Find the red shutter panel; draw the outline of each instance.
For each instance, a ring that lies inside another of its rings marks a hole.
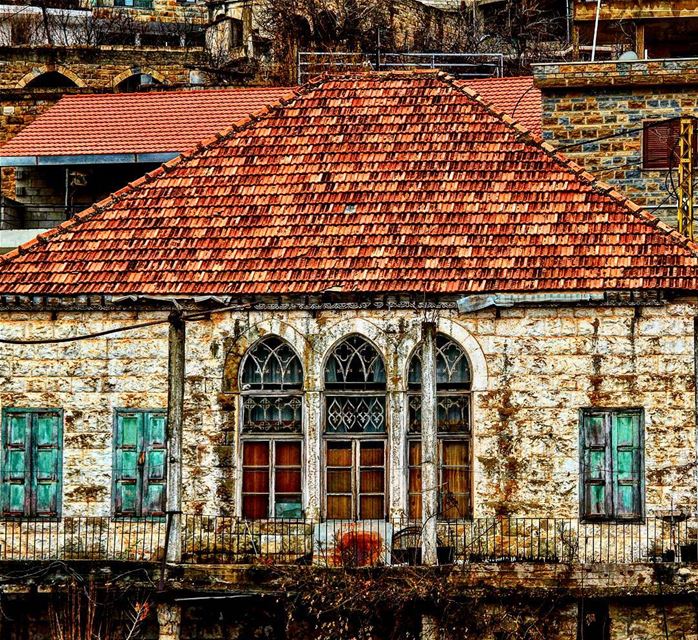
[[[662,169],[675,168],[678,163],[678,139],[680,127],[679,119],[668,122],[645,122],[643,133],[643,168],[648,169]]]

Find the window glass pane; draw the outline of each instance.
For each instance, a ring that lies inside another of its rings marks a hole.
[[[352,515],[351,511],[352,503],[351,496],[345,496],[327,495],[327,519],[351,519]]]
[[[327,442],[327,462],[328,466],[336,466],[351,467],[352,462],[351,442]]]
[[[366,444],[362,442],[360,447],[361,451],[360,458],[362,466],[382,466],[384,462],[383,456],[384,454],[384,447],[382,442],[378,443],[371,442]]]
[[[471,382],[470,366],[465,352],[460,345],[443,334],[436,334],[436,367],[437,389],[469,389]],[[408,383],[411,389],[421,386],[421,354],[422,348],[419,344],[410,362],[408,377]]]
[[[274,515],[276,518],[301,519],[303,515],[302,512],[302,504],[300,494],[293,496],[276,496]]]
[[[327,491],[330,493],[351,493],[351,470],[341,470],[327,469]]]
[[[277,494],[277,502],[279,493],[301,493],[301,470],[297,470],[277,469],[275,472],[275,490]]]
[[[458,442],[446,441],[442,445],[443,464],[449,466],[460,466],[469,465],[470,461],[469,446],[469,442]]]
[[[244,495],[243,500],[242,512],[244,518],[253,519],[262,519],[268,517],[268,495]]]
[[[261,442],[244,442],[243,459],[243,464],[249,466],[269,466],[269,446],[267,441]]]
[[[269,474],[267,469],[261,470],[252,470],[248,468],[243,470],[243,492],[262,493],[267,493],[269,490]]]
[[[417,442],[411,442],[409,446],[409,465],[421,465],[421,443]]]
[[[276,442],[276,466],[301,466],[301,442]]]
[[[363,493],[382,493],[384,489],[384,475],[382,469],[372,469],[370,470],[362,470],[360,473],[360,491]]]
[[[378,496],[367,496],[363,495],[360,497],[359,506],[360,510],[359,517],[361,519],[382,519],[384,516],[384,498],[382,495]]]
[[[380,433],[385,431],[385,396],[337,396],[327,395],[326,432],[331,433]]]
[[[241,387],[243,391],[254,389],[280,390],[289,389],[301,389],[303,376],[300,361],[289,345],[277,337],[271,336],[260,341],[246,354],[243,365],[241,379]]]
[[[374,347],[363,338],[357,335],[348,337],[337,345],[328,359],[325,370],[325,381],[330,386],[341,386],[346,389],[385,388],[385,371],[382,359]]]

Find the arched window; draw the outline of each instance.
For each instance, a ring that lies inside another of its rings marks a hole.
[[[436,334],[437,426],[439,458],[439,517],[448,519],[469,517],[472,511],[471,496],[471,438],[471,369],[466,353],[458,344],[443,334]],[[409,416],[408,429],[409,451],[409,501],[408,509],[410,518],[422,518],[421,491],[421,347],[418,347],[410,362],[408,376],[408,390]]]
[[[74,87],[78,86],[74,81],[57,71],[49,71],[35,77],[35,78],[28,82],[26,86],[32,88],[53,88]]]
[[[300,360],[288,344],[273,335],[259,341],[247,352],[241,365],[240,384],[242,403],[242,514],[244,518],[257,519],[270,517],[285,518],[302,518],[302,400],[303,374]]]
[[[338,344],[330,355],[325,368],[326,409],[325,414],[325,514],[328,519],[381,519],[385,518],[386,496],[385,469],[386,449],[386,421],[385,402],[386,378],[383,360],[375,348],[361,336],[352,335]]]

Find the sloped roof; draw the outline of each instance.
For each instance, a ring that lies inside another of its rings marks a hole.
[[[533,133],[540,135],[542,131],[542,97],[540,89],[534,86],[533,76],[519,76],[517,77],[506,77],[471,79],[462,81],[468,86],[477,91],[484,100],[495,106],[498,110],[519,122]]]
[[[168,153],[180,153],[194,147],[200,142],[283,97],[292,95],[293,88],[250,88],[162,91],[139,93],[67,95],[0,148],[0,158],[24,158]]]
[[[391,74],[322,79],[305,87],[299,96],[233,128],[195,151],[174,159],[104,201],[5,256],[0,271],[0,293],[69,295],[86,293],[171,295],[228,294],[303,294],[339,289],[350,292],[461,293],[495,291],[641,289],[698,289],[698,247],[570,162],[508,118],[493,111],[470,90],[439,73]]]

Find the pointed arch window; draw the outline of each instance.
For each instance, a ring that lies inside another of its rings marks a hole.
[[[470,363],[465,352],[460,345],[444,334],[436,334],[437,433],[439,457],[439,516],[445,519],[468,518],[472,513],[471,490],[471,458],[472,454],[471,391],[472,383]],[[422,372],[421,349],[417,348],[410,362],[408,374],[408,403],[409,407],[408,440],[409,453],[408,458],[409,477],[408,500],[408,510],[410,518],[422,518],[421,489],[421,378]]]
[[[270,517],[285,518],[302,518],[302,451],[303,371],[299,358],[287,343],[272,335],[256,343],[244,357],[241,368],[240,383],[242,406],[242,514],[244,518],[257,519]]]
[[[384,363],[378,351],[363,337],[353,334],[338,344],[329,356],[325,369],[325,514],[328,519],[384,519],[386,505],[386,413],[385,409],[386,379]]]

